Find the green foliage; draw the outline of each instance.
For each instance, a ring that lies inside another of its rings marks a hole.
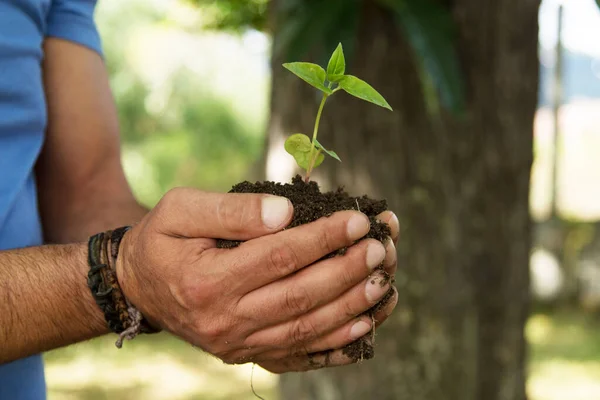
[[[306,62],[295,62],[283,64],[284,67],[297,76],[314,87],[327,94],[331,94],[332,90],[325,86],[326,73],[324,69],[318,65]]]
[[[340,77],[338,81],[339,87],[348,93],[358,98],[372,103],[392,111],[392,109],[386,100],[374,88],[364,81],[352,75],[345,75]]]
[[[326,71],[316,64],[300,62],[282,64],[284,67],[323,93],[323,97],[316,118],[312,141],[304,134],[294,134],[287,139],[284,146],[286,151],[293,156],[299,166],[307,171],[305,180],[308,181],[312,170],[323,162],[323,152],[341,162],[337,153],[324,148],[317,139],[319,124],[323,109],[327,98],[339,90],[343,90],[356,97],[387,109],[392,110],[386,100],[371,86],[362,80],[352,75],[345,75],[345,58],[342,45],[340,42],[331,57]],[[326,87],[326,79],[330,81]],[[337,85],[332,91],[332,86]]]
[[[342,44],[340,42],[332,55],[328,64],[327,71],[327,79],[332,82],[337,82],[344,74],[346,65],[343,50]]]
[[[335,159],[340,162],[341,162],[341,160],[337,154],[336,152],[328,150],[316,139],[314,141],[317,149],[321,150]]]
[[[274,56],[283,59],[298,59],[306,57],[310,52],[319,63],[326,63],[328,54],[326,49],[334,48],[340,40],[346,46],[346,53],[351,55],[359,21],[362,0],[280,0],[276,10],[276,18],[279,25],[277,35],[274,39]]]
[[[203,54],[205,69],[201,72],[185,68],[182,63],[179,68],[172,59],[169,65],[172,70],[168,77],[160,73],[147,75],[149,71],[160,71],[165,64],[146,64],[139,62],[149,54],[165,52],[165,45],[148,48],[144,42],[150,36],[160,39],[176,33],[181,37],[186,34],[185,29],[171,23],[165,25],[164,12],[158,12],[151,3],[143,0],[131,0],[120,4],[116,2],[106,2],[100,5],[97,17],[113,91],[117,105],[123,144],[123,160],[127,176],[137,198],[148,206],[154,205],[166,191],[175,186],[189,186],[218,191],[227,190],[232,184],[249,178],[248,171],[261,157],[266,119],[266,82],[257,77],[252,83],[241,85],[245,75],[252,75],[253,63],[237,52],[231,65],[223,65],[212,57],[211,47],[218,45],[225,35],[194,36],[208,52]],[[220,85],[213,82],[219,80],[234,84],[237,89],[219,90]]]
[[[286,141],[284,146],[286,151],[293,156],[299,166],[304,170],[308,170],[310,166],[312,146],[310,138],[304,134],[298,133],[290,136]],[[319,153],[314,163],[313,168],[319,166],[324,160],[324,155]]]
[[[422,77],[423,86],[427,85],[426,79],[430,79],[439,94],[441,102],[445,107],[457,115],[461,114],[464,110],[465,97],[464,92],[464,82],[455,45],[456,35],[454,29],[454,23],[449,10],[438,2],[431,0],[382,0],[395,12],[399,25],[414,51],[417,61],[428,77]],[[424,94],[430,93],[424,88]]]
[[[186,0],[192,4],[201,7],[205,15],[208,16],[208,22],[204,28],[223,30],[240,31],[249,28],[260,30],[265,30],[267,25],[267,12],[268,0]]]

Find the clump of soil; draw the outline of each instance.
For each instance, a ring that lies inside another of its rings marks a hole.
[[[292,184],[282,184],[268,181],[252,183],[245,181],[234,186],[230,193],[262,193],[286,197],[291,201],[294,207],[294,213],[292,221],[286,229],[312,222],[322,217],[327,217],[337,211],[350,210],[359,210],[370,218],[371,228],[365,238],[372,238],[384,243],[391,234],[389,226],[375,219],[376,216],[387,209],[387,204],[385,200],[373,200],[366,196],[358,197],[352,197],[342,188],[330,192],[322,193],[316,182],[305,183],[300,175],[296,175],[292,180]],[[374,356],[373,343],[374,330],[369,334],[348,345],[343,349],[343,353],[355,361],[370,359]],[[391,289],[382,300],[369,310],[366,314],[372,318],[375,313],[385,306],[393,294]],[[233,248],[239,245],[241,241],[218,240],[216,245],[220,248]],[[345,254],[346,247],[324,257],[328,258]],[[381,282],[382,287],[390,278],[380,265],[378,269],[382,271],[387,278]]]

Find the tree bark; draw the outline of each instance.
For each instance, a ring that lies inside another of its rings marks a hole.
[[[355,53],[347,70],[370,83],[383,94],[396,111],[390,112],[339,93],[327,102],[320,131],[319,141],[339,154],[343,164],[328,158],[313,177],[326,188],[343,184],[351,193],[386,198],[399,218],[402,229],[398,246],[399,264],[396,278],[400,299],[394,315],[377,331],[375,358],[360,365],[300,374],[285,374],[281,380],[282,400],[408,399],[413,400],[525,400],[525,352],[524,326],[528,315],[530,230],[528,203],[534,115],[537,102],[538,67],[537,46],[539,0],[447,0],[458,31],[458,47],[467,87],[467,108],[465,118],[428,114],[415,59],[389,11],[371,1],[365,1],[357,34]],[[311,133],[319,99],[316,91],[281,68],[282,59],[273,56],[272,116],[269,132],[268,178],[288,181],[293,170],[282,165],[292,158],[283,154],[283,139],[293,132]],[[284,21],[275,21],[274,40],[278,41],[278,29]]]

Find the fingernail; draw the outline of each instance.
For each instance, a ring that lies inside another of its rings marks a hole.
[[[367,234],[370,228],[370,223],[366,215],[362,214],[356,214],[348,221],[347,230],[348,236],[350,240],[357,240],[361,238]]]
[[[395,308],[398,302],[398,297],[394,295],[394,299],[388,304],[387,304],[383,310],[384,314],[387,316],[391,315],[391,314]]]
[[[396,263],[397,259],[397,255],[395,246],[392,239],[388,238],[386,245],[386,253],[385,258],[383,262],[385,267],[390,267],[394,265]]]
[[[395,213],[392,213],[392,217],[390,219],[389,223],[388,223],[390,227],[394,225],[399,229],[400,227],[398,218]],[[400,232],[398,231],[393,239],[395,242],[399,239],[399,236]]]
[[[367,266],[372,270],[381,264],[386,256],[386,251],[382,244],[378,242],[370,242],[367,248],[366,259]]]
[[[262,200],[262,208],[261,213],[263,224],[270,229],[275,229],[281,227],[284,222],[288,219],[290,212],[290,203],[287,198],[275,196],[265,196]]]
[[[370,332],[372,328],[370,324],[364,321],[359,321],[352,326],[350,332],[350,339],[355,340],[365,335]]]
[[[382,285],[382,280],[385,279],[381,276],[373,276],[368,279],[366,287],[366,297],[369,302],[375,303],[381,299],[388,291],[390,287],[389,281]]]

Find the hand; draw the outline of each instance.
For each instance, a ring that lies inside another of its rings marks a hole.
[[[207,193],[191,189],[174,189],[168,193],[148,215],[124,237],[117,265],[117,274],[124,293],[148,320],[229,363],[257,362],[265,368],[277,373],[312,369],[319,366],[308,353],[341,348],[369,332],[372,324],[370,318],[358,316],[376,304],[390,288],[389,283],[380,288],[381,275],[368,277],[385,258],[388,270],[395,271],[395,255],[387,255],[383,245],[371,238],[350,246],[369,231],[369,222],[365,215],[354,211],[345,211],[296,228],[280,231],[291,221],[293,210],[288,199],[268,195]],[[342,365],[354,362],[336,349],[329,355],[329,366]],[[214,238],[247,241],[233,249],[217,249]],[[344,256],[318,261],[324,256],[340,248],[351,246]],[[397,294],[376,318],[382,320],[393,310]],[[381,216],[393,220],[392,215]]]

